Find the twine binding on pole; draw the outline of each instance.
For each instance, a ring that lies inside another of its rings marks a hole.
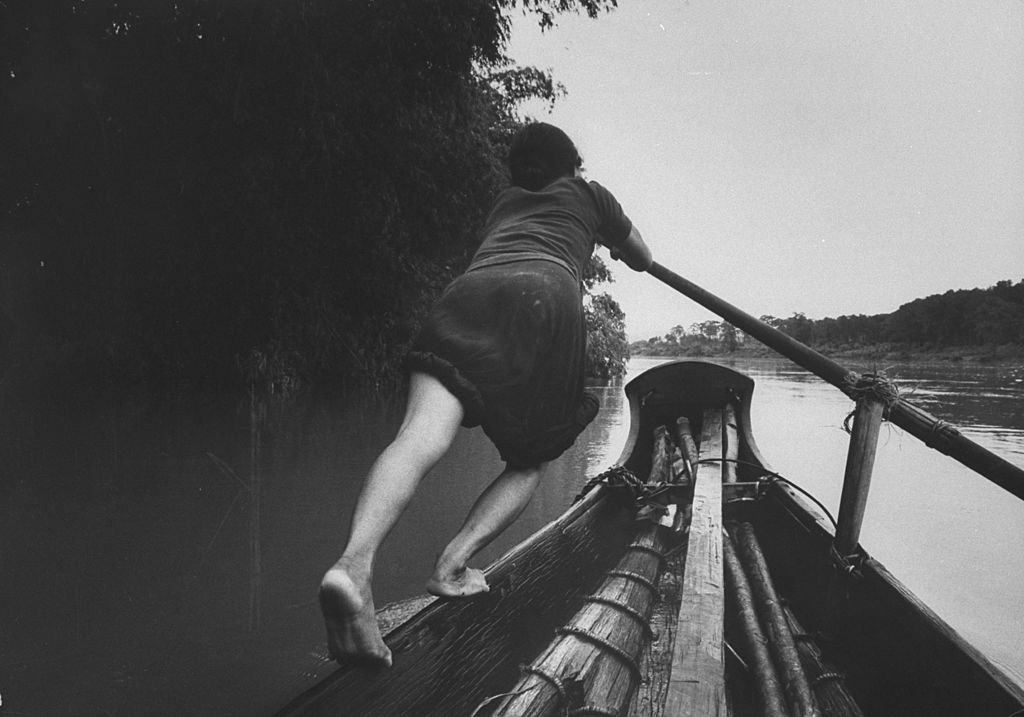
[[[931,427],[927,435],[924,440],[926,446],[939,451],[948,455],[949,448],[948,447],[950,440],[955,436],[960,435],[960,431],[951,424],[942,420],[937,420]]]
[[[568,626],[557,629],[556,634],[564,636],[573,636],[590,643],[608,652],[618,658],[629,670],[637,682],[642,681],[642,673],[635,659],[623,649],[613,644],[604,638],[585,629]]]
[[[617,577],[633,581],[649,589],[652,593],[657,594],[657,586],[655,582],[643,575],[632,571],[624,570],[610,570],[605,573],[606,577]]]
[[[653,639],[653,631],[646,617],[635,608],[622,602],[609,598],[598,595],[590,595],[584,599],[584,602],[599,604],[615,608],[621,612],[630,616],[641,626],[648,639]]]
[[[859,405],[863,400],[873,400],[884,404],[883,420],[887,417],[891,408],[900,398],[900,390],[893,380],[883,371],[858,374],[851,372],[844,379],[843,391]],[[847,415],[843,422],[843,428],[848,433],[852,433],[852,423],[855,413],[855,409]]]

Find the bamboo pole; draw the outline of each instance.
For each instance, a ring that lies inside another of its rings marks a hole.
[[[750,581],[752,592],[758,603],[759,612],[768,632],[772,653],[783,681],[783,687],[793,714],[799,717],[819,717],[820,713],[802,665],[787,621],[773,583],[763,554],[752,525],[748,523],[742,523],[735,527],[736,545]]]
[[[697,460],[698,454],[697,448],[693,436],[689,420],[685,417],[680,417],[676,419],[675,432],[676,441],[681,453],[686,466],[687,474],[691,482],[694,480],[694,464]]]
[[[671,470],[667,429],[663,426],[658,426],[654,432],[654,445],[652,451],[652,461],[649,482],[656,483],[669,482],[671,475]]]
[[[654,431],[654,445],[652,451],[651,471],[648,482],[654,484],[672,482],[673,474],[671,452],[671,443],[667,428],[659,425]],[[676,517],[678,509],[676,504],[667,497],[663,500],[665,507],[659,523],[671,528]]]
[[[723,538],[725,572],[732,595],[734,596],[742,630],[748,650],[751,668],[754,675],[762,715],[766,717],[786,717],[788,713],[780,684],[768,648],[768,642],[758,620],[749,583],[733,547],[731,539],[726,534]]]
[[[723,411],[723,440],[725,445],[723,469],[723,483],[735,483],[737,479],[737,462],[739,455],[738,427],[734,406],[730,402]]]
[[[809,678],[822,713],[827,717],[863,717],[863,713],[843,682],[843,676],[827,663],[819,646],[805,631],[790,608],[785,607],[784,611],[792,633],[802,637],[796,641],[797,649]]]
[[[672,717],[664,713],[665,703],[671,671],[673,650],[678,629],[678,612],[681,599],[681,577],[684,572],[684,556],[680,551],[669,549],[658,583],[658,592],[651,613],[650,625],[655,637],[644,650],[639,661],[642,677],[630,701],[624,717]]]
[[[655,262],[647,272],[677,291],[719,315],[737,327],[846,393],[857,375],[839,364],[774,328]],[[931,447],[946,454],[985,477],[1019,498],[1024,499],[1024,469],[1016,466],[965,437],[952,425],[938,419],[900,397],[889,409],[888,419]]]
[[[842,491],[835,541],[836,552],[843,557],[853,554],[857,546],[865,512],[880,428],[885,407],[882,401],[869,397],[858,400],[849,446]]]
[[[544,651],[526,670],[524,675],[508,695],[503,695],[494,715],[540,717],[593,707],[611,714],[621,714],[647,668],[657,671],[657,666],[639,665],[653,635],[650,624],[651,611],[660,594],[657,584],[662,560],[666,549],[664,532],[651,521],[647,521],[614,570],[610,571],[595,594],[585,599],[583,606]],[[669,437],[665,426],[655,428],[649,483],[665,482],[670,476]],[[670,656],[665,657],[662,668],[670,666]]]
[[[678,417],[674,426],[676,442],[682,455],[689,483],[694,486],[696,482],[696,471],[699,455],[695,440],[693,436],[689,420],[684,417]],[[676,518],[672,526],[674,530],[681,532],[688,531],[692,516],[692,501],[677,512]]]
[[[542,653],[525,671],[524,675],[508,694],[504,695],[493,713],[494,717],[552,717],[569,713],[620,714],[630,699],[641,676],[638,660],[649,638],[648,616],[657,594],[656,582],[665,545],[659,527],[649,522],[614,570],[610,572],[595,595],[591,597]]]

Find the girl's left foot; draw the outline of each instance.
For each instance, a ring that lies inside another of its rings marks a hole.
[[[329,655],[341,664],[356,662],[391,667],[392,655],[382,638],[377,622],[369,581],[369,570],[343,557],[326,573],[320,585],[319,598],[327,632],[327,644]]]

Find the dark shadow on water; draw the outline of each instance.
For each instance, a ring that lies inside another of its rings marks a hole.
[[[289,700],[285,690],[323,638],[314,594],[322,571],[340,554],[354,501],[370,464],[398,428],[404,396],[324,395],[267,404],[259,426],[259,580],[253,580],[253,503],[247,487],[253,477],[251,407],[247,398],[204,394],[155,397],[95,391],[84,397],[5,397],[0,465],[4,466],[0,619],[0,679],[6,715],[254,715],[270,713]],[[479,430],[462,431],[450,452],[428,477],[380,554],[376,587],[378,604],[418,594],[441,548],[457,528],[474,499],[502,468],[496,452]],[[555,462],[539,492],[520,520],[478,559],[485,564],[559,514],[574,497],[587,470],[587,445],[607,442],[609,426],[598,419],[570,452]],[[253,591],[258,590],[259,622],[253,625]]]
[[[317,394],[289,402],[269,402],[260,425],[259,582],[252,577],[252,502],[245,487],[252,475],[251,407],[247,397],[204,394],[152,396],[97,389],[87,395],[5,396],[1,404],[0,546],[0,687],[5,715],[267,715],[287,702],[298,670],[323,643],[314,592],[320,576],[341,551],[352,507],[367,469],[398,427],[404,400],[401,395]],[[479,430],[462,431],[450,452],[424,482],[414,502],[384,546],[379,561],[376,590],[379,604],[419,594],[434,560],[479,493],[502,468],[496,452]],[[769,463],[824,480],[813,488],[826,502],[841,473],[846,440],[839,427],[849,402],[833,388],[783,362],[735,363],[756,378],[754,431]],[[1021,449],[1024,424],[1019,377],[993,369],[947,375],[902,366],[895,372],[931,410],[1012,449]],[[617,458],[628,429],[621,382],[591,386],[605,407],[572,449],[554,463],[523,517],[478,559],[484,565],[560,513],[577,493],[584,478],[607,467]],[[914,553],[901,557],[914,515],[955,514],[962,502],[963,480],[940,481],[930,464],[921,480],[931,493],[949,483],[948,502],[929,507],[919,494],[874,531],[901,571],[926,589],[943,574],[913,576]],[[896,434],[886,442],[871,514],[880,517],[902,497],[893,492],[911,477],[886,478],[885,462],[916,465],[908,440]],[[1021,593],[1020,579],[992,587],[990,594]],[[252,591],[259,584],[259,626],[252,630]],[[819,463],[807,464],[807,437],[817,446]],[[987,624],[968,614],[967,630],[982,630]],[[656,362],[631,362],[629,378]],[[963,585],[956,602],[967,604],[973,585]],[[1020,526],[1014,512],[997,522]],[[999,633],[988,638],[999,656]],[[942,577],[943,592],[951,592],[950,578]]]

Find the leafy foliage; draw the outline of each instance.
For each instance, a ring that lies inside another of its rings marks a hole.
[[[608,293],[597,293],[593,290],[598,284],[612,281],[611,274],[599,256],[594,255],[586,268],[583,279],[588,298],[584,306],[584,311],[587,335],[586,371],[588,376],[601,379],[608,379],[624,375],[626,362],[630,353],[625,331],[625,315],[618,303]]]
[[[154,377],[236,377],[239,359],[257,352],[269,375],[380,382],[396,375],[398,360],[425,311],[441,288],[466,265],[491,198],[506,181],[501,161],[509,138],[518,125],[517,102],[534,96],[551,102],[563,91],[545,71],[513,66],[505,55],[513,0],[389,0],[382,2],[179,0],[162,4],[137,0],[7,0],[2,9],[7,30],[0,45],[0,166],[0,216],[7,311],[19,327],[18,349],[25,355],[77,356],[84,366]],[[547,26],[559,12],[582,11],[592,16],[615,5],[607,0],[527,0],[522,8]]]

